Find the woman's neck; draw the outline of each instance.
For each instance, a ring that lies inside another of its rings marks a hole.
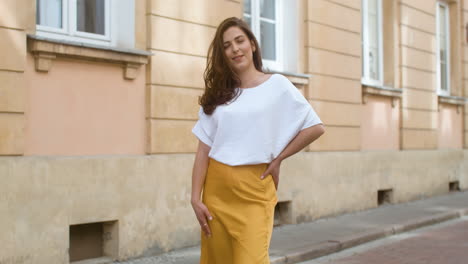
[[[261,83],[261,76],[262,76],[266,75],[264,73],[259,71],[254,68],[243,72],[239,73],[238,74],[240,81],[241,81],[240,88],[246,88],[253,87],[257,85],[260,80]]]

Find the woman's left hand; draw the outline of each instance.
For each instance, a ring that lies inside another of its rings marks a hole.
[[[279,177],[281,161],[280,159],[274,159],[268,166],[264,173],[261,176],[262,181],[264,178],[270,174],[273,178],[276,190],[278,189],[279,181]]]

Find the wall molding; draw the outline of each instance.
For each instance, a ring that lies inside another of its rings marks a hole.
[[[71,58],[81,60],[103,62],[115,64],[119,64],[123,66],[123,75],[124,79],[132,80],[136,78],[138,73],[138,69],[143,65],[147,64],[152,53],[146,51],[115,48],[69,41],[58,40],[41,37],[34,35],[27,35],[27,43],[28,51],[32,53],[35,59],[35,70],[41,72],[49,72],[53,65],[53,61],[58,58]]]

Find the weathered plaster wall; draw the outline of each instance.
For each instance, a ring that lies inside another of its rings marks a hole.
[[[120,259],[152,254],[196,244],[199,238],[199,228],[190,204],[190,192],[191,172],[194,156],[190,154],[140,156],[63,158],[42,157],[0,158],[0,174],[3,178],[0,188],[0,242],[3,246],[0,250],[0,262],[12,259],[25,258],[21,263],[68,263],[69,225],[106,221],[118,221],[119,236],[118,243]],[[462,189],[468,189],[468,151],[453,151],[432,151],[326,152],[320,153],[302,152],[285,161],[282,168],[279,194],[279,201],[292,201],[292,222],[310,221],[321,217],[377,207],[377,190],[393,188],[395,202],[403,202],[448,192],[448,181],[459,180]]]

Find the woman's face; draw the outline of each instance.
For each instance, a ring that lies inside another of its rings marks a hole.
[[[255,47],[246,34],[240,28],[236,26],[232,26],[225,31],[223,35],[223,39],[224,51],[228,61],[231,65],[235,72],[239,73],[244,71],[252,67],[254,67],[253,62],[253,52],[255,51]]]

